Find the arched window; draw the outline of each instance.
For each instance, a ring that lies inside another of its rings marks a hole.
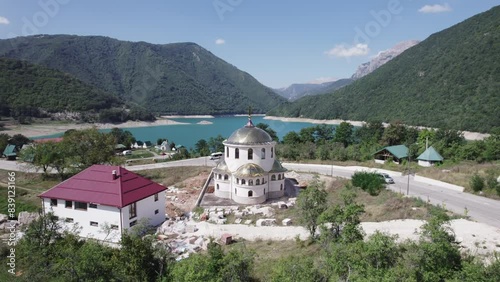
[[[236,183],[239,184],[239,178],[236,178]]]
[[[265,156],[266,152],[265,148],[262,148],[261,151],[261,159],[265,159]]]
[[[280,184],[280,190],[283,190],[283,184]]]
[[[262,178],[262,184],[265,184],[265,180],[266,179]]]
[[[251,149],[248,149],[248,160],[252,160],[253,158],[253,149],[249,148]]]
[[[253,191],[251,190],[249,191],[248,192],[248,197],[253,197]]]
[[[218,179],[221,179],[222,178],[222,174],[218,174]]]
[[[241,182],[242,185],[245,185],[246,183],[245,179],[242,179]]]
[[[219,184],[216,185],[217,189],[218,191],[219,189]]]
[[[283,172],[282,177],[282,179],[285,179],[284,174]]]
[[[224,180],[228,180],[228,175],[226,173],[224,176]]]
[[[249,179],[251,180],[248,180],[248,185],[251,186],[253,185],[253,180]]]
[[[235,187],[235,195],[237,195],[237,189]]]
[[[275,181],[276,179],[276,175],[273,174],[271,177],[271,181]]]
[[[256,181],[256,185],[260,185],[260,179],[257,179]]]
[[[278,174],[278,180],[281,180],[281,174]]]
[[[235,159],[239,159],[239,148],[236,148],[235,151]]]
[[[264,188],[264,196],[266,194],[266,190]]]
[[[227,147],[225,147],[226,153],[226,157],[229,158],[229,148]]]
[[[271,149],[271,158],[273,158],[273,146]]]

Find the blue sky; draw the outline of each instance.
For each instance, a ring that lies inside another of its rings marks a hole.
[[[152,1],[52,0],[24,1],[14,0],[0,0],[0,39],[23,35],[46,34],[102,35],[129,41],[143,41],[161,44],[177,42],[195,42],[226,61],[249,73],[266,85],[272,87],[283,87],[289,84],[350,77],[361,63],[368,61],[379,52],[387,49],[402,41],[414,39],[423,40],[430,35],[453,25],[499,4],[498,0],[467,1],[463,0],[432,1],[416,0],[385,0],[345,1],[319,0],[315,1],[295,0],[165,0]]]

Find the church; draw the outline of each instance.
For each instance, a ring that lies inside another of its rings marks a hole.
[[[275,148],[276,143],[267,132],[259,128],[255,127],[249,114],[248,121],[246,125],[232,133],[230,137],[223,142],[224,148],[224,156],[214,169],[214,194],[218,197],[231,199],[237,203],[242,204],[259,204],[264,202],[269,199],[279,198],[284,195],[284,174],[286,169],[281,166],[280,162],[276,159]]]

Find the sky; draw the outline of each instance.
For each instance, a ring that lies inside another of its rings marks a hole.
[[[465,0],[360,0],[356,1],[338,0],[161,0],[140,1],[117,0],[0,0],[0,39],[37,34],[55,34],[100,35],[128,41],[143,41],[158,44],[181,42],[195,42],[229,63],[250,74],[266,86],[275,88],[284,87],[294,83],[319,82],[350,77],[360,64],[368,61],[380,52],[406,40],[423,40],[432,34],[452,26],[474,15],[485,11],[499,4],[498,0],[469,1]]]

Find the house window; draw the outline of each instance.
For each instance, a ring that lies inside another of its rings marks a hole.
[[[216,185],[217,189],[218,191],[219,189],[219,184]]]
[[[154,200],[155,202],[158,201],[158,193],[154,194]]]
[[[248,183],[249,186],[253,186],[253,180],[249,180]]]
[[[260,179],[257,179],[256,181],[256,185],[260,185]]]
[[[135,218],[137,215],[137,203],[135,202],[131,204],[130,203],[129,210],[129,219]]]
[[[273,158],[273,148],[271,148],[271,158]]]
[[[72,201],[67,201],[66,199],[65,203],[65,207],[68,208],[72,208],[73,204],[72,206]]]
[[[278,174],[278,180],[281,180],[281,174]]]
[[[157,208],[154,212],[154,214],[158,214],[159,212],[159,210]]]
[[[245,185],[246,183],[245,179],[242,179],[241,181],[241,185]]]
[[[75,209],[80,210],[85,210],[86,212],[87,208],[87,203],[81,202],[76,202],[75,200]]]
[[[228,180],[228,175],[226,175],[228,174],[224,175],[224,180]]]
[[[253,191],[251,190],[249,191],[248,192],[248,197],[253,197]]]
[[[50,199],[50,206],[57,206],[58,200],[56,199]]]
[[[237,195],[237,189],[235,187],[235,195]]]
[[[118,230],[118,225],[112,225],[114,224],[110,225],[110,228],[113,230]]]
[[[132,227],[137,224],[137,220],[135,220],[129,223],[130,228],[131,227]]]
[[[283,190],[283,184],[280,184],[280,190]]]
[[[239,184],[239,178],[236,178],[236,183]]]
[[[265,159],[265,156],[266,152],[265,148],[262,148],[261,151],[261,159]]]
[[[97,204],[91,203],[89,203],[89,208],[97,208]]]
[[[273,174],[271,177],[271,181],[275,181],[276,179],[276,175]]]
[[[235,151],[235,159],[239,159],[239,148],[236,148]]]
[[[229,148],[226,147],[226,157],[229,158]]]
[[[98,222],[90,221],[90,225],[96,227],[98,227]]]
[[[69,218],[65,218],[65,222],[69,223],[73,223],[74,221],[74,219],[72,218],[67,217]]]
[[[248,160],[252,160],[253,158],[253,149],[249,148],[251,149],[248,149]]]

